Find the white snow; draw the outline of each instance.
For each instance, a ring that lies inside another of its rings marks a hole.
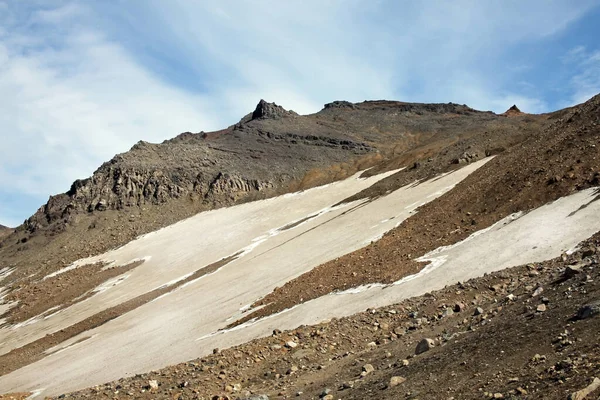
[[[324,187],[233,207],[206,212],[139,238],[120,248],[99,256],[86,259],[85,263],[113,260],[119,265],[143,256],[150,256],[145,263],[127,273],[127,279],[107,281],[93,297],[67,308],[50,318],[10,329],[0,327],[0,353],[7,352],[165,284],[172,284],[197,270],[241,251],[246,255],[230,262],[212,273],[187,283],[163,296],[90,331],[69,339],[69,344],[92,335],[86,340],[0,378],[0,392],[29,391],[44,387],[40,394],[53,395],[90,386],[132,374],[144,372],[209,354],[214,347],[224,348],[267,335],[274,329],[289,329],[385,305],[513,265],[545,260],[559,255],[600,229],[600,202],[593,202],[570,217],[572,212],[590,201],[592,190],[583,191],[522,215],[514,215],[454,245],[435,250],[419,259],[430,263],[422,271],[390,285],[374,284],[324,296],[263,319],[248,322],[230,330],[221,330],[232,320],[249,312],[247,306],[279,286],[321,264],[355,250],[399,224],[414,213],[415,207],[439,196],[483,164],[485,160],[433,180],[405,187],[353,209],[359,202],[330,207],[384,177],[361,179],[356,176]],[[280,229],[314,214],[318,215],[291,229]]]

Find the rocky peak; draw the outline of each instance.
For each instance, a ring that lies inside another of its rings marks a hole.
[[[516,105],[512,105],[504,114],[505,115],[516,115],[523,114],[523,113]]]
[[[339,101],[334,101],[330,103],[325,104],[324,107],[325,109],[332,108],[348,108],[353,109],[357,107],[352,103],[347,101],[341,101],[337,100]]]
[[[252,120],[259,119],[279,119],[285,117],[293,116],[297,115],[294,111],[290,111],[286,110],[281,106],[274,103],[269,103],[261,99],[256,108],[252,114]]]

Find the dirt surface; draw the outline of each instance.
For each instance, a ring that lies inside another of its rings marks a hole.
[[[453,244],[515,212],[531,210],[575,191],[600,185],[600,95],[574,108],[553,123],[548,129],[505,151],[460,183],[449,193],[421,207],[416,214],[388,233],[380,240],[360,250],[324,264],[289,282],[255,303],[254,307],[265,306],[231,325],[269,315],[337,290],[343,290],[373,282],[391,283],[416,272],[423,266],[412,260],[441,246]],[[415,168],[401,171],[377,183],[347,200],[379,196],[410,183],[417,176],[414,171],[423,167],[419,165]]]
[[[0,225],[0,240],[4,237],[10,235],[13,231],[13,229],[7,227],[2,225]]]
[[[43,337],[24,346],[20,347],[0,356],[0,376],[7,374],[53,353],[49,350],[82,333],[98,327],[159,297],[170,292],[187,283],[214,272],[234,259],[238,256],[234,256],[221,260],[198,270],[186,278],[169,285],[165,285],[113,307],[108,308],[71,326]],[[120,268],[121,274],[126,272],[123,268],[129,270],[139,266],[143,262],[135,262]],[[67,345],[71,347],[82,340]],[[73,304],[71,300],[62,306]]]
[[[374,309],[349,317],[285,332],[275,331],[272,336],[222,351],[216,350],[214,355],[70,394],[59,398],[165,398],[176,399],[245,398],[253,394],[263,394],[273,398],[326,398],[363,399],[367,398],[448,399],[514,398],[565,399],[572,393],[588,386],[600,370],[600,275],[599,260],[600,234],[596,234],[575,252],[546,262],[516,267],[448,287],[389,307]],[[431,339],[434,348],[416,355],[416,346],[425,338]],[[581,312],[588,303],[587,312]]]

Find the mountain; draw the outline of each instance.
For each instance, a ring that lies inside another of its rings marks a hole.
[[[127,152],[118,155],[98,168],[91,177],[75,181],[67,192],[54,196],[11,235],[0,242],[0,258],[5,266],[18,266],[11,279],[58,270],[79,258],[99,253],[126,243],[136,237],[173,223],[202,211],[264,198],[319,185],[345,178],[360,170],[377,165],[377,171],[397,168],[408,163],[422,166],[407,176],[421,179],[456,168],[490,154],[494,154],[522,141],[549,123],[549,116],[527,115],[511,118],[453,103],[426,104],[391,101],[367,101],[355,104],[343,101],[331,102],[315,114],[301,116],[278,105],[261,100],[255,110],[230,127],[215,132],[183,133],[158,145],[140,141]]]
[[[529,212],[545,204],[585,189],[600,186],[600,147],[596,144],[600,135],[600,94],[583,104],[557,112],[550,119],[552,123],[516,145],[511,147],[460,182],[447,194],[420,207],[419,213],[406,220],[396,229],[389,232],[380,240],[358,251],[328,262],[287,283],[254,305],[263,307],[238,322],[272,314],[337,290],[345,290],[361,285],[378,282],[392,283],[424,268],[413,260],[441,246],[449,246],[466,239],[475,232],[486,229],[502,219],[519,212]],[[351,197],[348,201],[385,195],[406,185],[415,178],[406,171],[402,171],[376,183],[360,193]],[[370,265],[379,265],[374,270]],[[599,200],[597,195],[592,201]]]
[[[582,104],[543,115],[525,114],[515,106],[502,114],[475,110],[465,105],[408,103],[392,101],[332,102],[316,113],[304,116],[263,100],[236,124],[216,132],[183,133],[160,144],[141,142],[99,167],[92,177],[74,182],[69,191],[55,196],[0,243],[0,282],[3,288],[0,333],[0,392],[33,392],[72,398],[131,397],[174,398],[389,398],[580,398],[593,390],[600,353],[596,338],[600,321],[598,271],[600,240],[600,94]]]

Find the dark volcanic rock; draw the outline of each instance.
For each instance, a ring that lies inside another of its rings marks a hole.
[[[292,116],[298,116],[295,112],[286,110],[282,107],[274,103],[269,103],[261,99],[252,115],[252,119],[268,118],[275,119]]]

